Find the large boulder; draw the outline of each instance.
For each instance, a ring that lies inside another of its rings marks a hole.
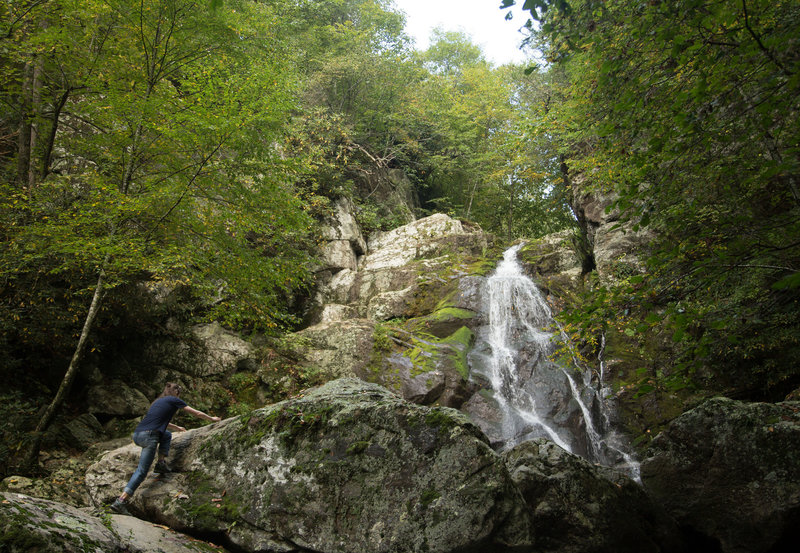
[[[434,257],[440,256],[446,248],[475,241],[476,234],[465,228],[460,221],[451,218],[444,214],[435,214],[387,232],[376,233],[370,236],[368,242],[368,253],[360,262],[360,270],[375,270],[393,268],[402,266],[417,258]]]
[[[105,437],[103,428],[95,417],[89,413],[84,413],[70,421],[63,426],[62,431],[71,446],[76,447],[82,450],[86,450],[95,443],[101,441]],[[139,411],[139,414],[145,413],[147,406],[145,402],[143,410]]]
[[[217,321],[212,323],[196,326],[193,330],[195,338],[201,343],[202,355],[198,362],[192,369],[192,375],[202,377],[221,374],[236,369],[238,365],[245,363],[252,358],[254,349],[252,345],[236,334],[224,328]]]
[[[434,288],[452,294],[462,278],[471,279],[468,267],[459,266],[466,258],[482,255],[488,244],[487,236],[479,230],[442,214],[437,214],[384,233],[377,233],[370,237],[367,253],[359,258],[357,269],[343,262],[334,273],[320,280],[314,301],[318,307],[310,321],[314,323],[335,319],[326,305],[349,306],[350,310],[336,309],[335,314],[368,318],[378,321],[427,314],[442,297],[439,293],[433,303],[424,301]]]
[[[143,415],[148,409],[150,402],[142,392],[129,386],[120,380],[115,380],[108,383],[91,386],[87,392],[88,413],[110,416],[115,416],[131,418]]]
[[[84,510],[57,502],[16,493],[0,493],[0,551],[7,553],[173,553],[225,552],[220,548],[179,534],[154,524],[126,516],[114,515],[94,516]]]
[[[472,344],[472,331],[482,320],[481,273],[487,265],[483,257],[490,240],[479,228],[438,213],[387,232],[374,233],[369,239],[367,251],[359,260],[357,268],[345,267],[320,279],[314,301],[317,306],[309,320],[313,324],[296,334],[302,345],[300,355],[303,364],[327,379],[353,375],[387,387],[404,398],[425,404],[458,407],[471,393],[465,354]]]
[[[523,501],[500,457],[490,448],[476,427],[457,411],[445,408],[430,409],[406,402],[381,387],[355,379],[340,379],[308,392],[305,396],[272,405],[248,415],[174,436],[173,473],[163,479],[146,481],[134,496],[132,508],[140,514],[178,530],[227,537],[234,548],[246,551],[385,552],[412,552],[501,551],[531,546],[530,521]],[[120,490],[134,467],[139,448],[127,447],[110,453],[89,469],[86,481],[93,499],[98,505],[110,501]]]
[[[330,240],[322,247],[321,256],[323,264],[321,269],[335,272],[344,269],[355,270],[357,265],[357,258],[350,242],[346,240]]]
[[[294,340],[296,349],[303,358],[306,365],[319,371],[328,380],[343,377],[354,376],[365,371],[371,360],[375,323],[365,319],[349,319],[349,320],[321,323],[305,329],[295,334]]]
[[[686,530],[724,553],[757,553],[795,550],[800,536],[800,402],[769,403],[747,403],[724,398],[714,398],[681,415],[653,440],[641,467],[642,479],[648,491]]]
[[[608,224],[600,226],[596,231],[594,237],[594,257],[598,273],[603,280],[611,281],[645,272],[644,262],[640,258],[642,253],[654,238],[654,233],[647,229],[633,230],[633,225],[629,223],[619,224]]]
[[[417,335],[399,328],[394,328],[388,332],[394,335],[390,338],[394,343],[393,347],[380,350],[380,335],[373,361],[366,370],[356,374],[363,379],[385,386],[409,401],[425,405],[435,404],[441,406],[460,408],[467,398],[476,391],[476,386],[470,381],[467,354],[474,340],[474,334],[469,328],[462,326],[443,339],[439,339],[431,335]]]
[[[653,504],[639,485],[625,475],[612,469],[596,465],[566,451],[554,443],[543,438],[518,445],[504,454],[511,475],[532,510],[537,553],[584,553],[606,551],[618,553],[638,553],[683,551],[683,545],[677,537],[677,528],[667,515]]]

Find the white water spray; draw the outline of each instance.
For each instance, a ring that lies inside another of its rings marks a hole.
[[[603,381],[605,365],[601,358],[601,377],[593,380],[591,372],[582,370],[577,363],[567,369],[550,359],[554,350],[554,321],[549,306],[531,279],[525,276],[517,260],[518,245],[505,252],[503,260],[486,282],[486,307],[489,317],[488,324],[479,331],[478,341],[470,359],[473,370],[482,375],[490,382],[501,418],[494,426],[484,423],[484,430],[503,448],[509,448],[521,442],[540,437],[551,440],[563,448],[600,464],[618,466],[638,480],[638,466],[629,454],[621,436],[611,430],[608,392]]]

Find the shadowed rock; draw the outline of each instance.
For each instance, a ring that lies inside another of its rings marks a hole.
[[[800,538],[800,402],[786,402],[777,404],[740,402],[724,398],[714,398],[678,417],[653,441],[641,466],[642,479],[647,489],[687,531],[708,544],[706,550],[730,553],[747,553],[794,551]]]
[[[641,487],[625,475],[612,469],[592,464],[580,457],[569,453],[554,443],[544,439],[538,439],[518,445],[504,454],[509,471],[533,513],[536,553],[584,553],[605,551],[619,553],[677,552],[684,550],[675,523],[649,499]]]

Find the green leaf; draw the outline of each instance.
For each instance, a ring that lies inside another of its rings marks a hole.
[[[800,272],[796,272],[772,284],[772,288],[776,290],[794,289],[800,287]]]

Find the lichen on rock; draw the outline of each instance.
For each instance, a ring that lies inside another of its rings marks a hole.
[[[176,529],[226,537],[235,547],[255,551],[267,544],[274,551],[301,549],[330,552],[361,551],[457,551],[484,546],[494,551],[530,544],[530,521],[522,500],[501,459],[465,415],[448,408],[431,409],[406,402],[384,388],[349,377],[333,381],[306,394],[176,438],[175,474],[155,484],[143,485],[134,498],[134,508]],[[116,473],[120,488],[126,472],[112,468],[115,456],[113,452],[90,469],[88,480],[95,502],[107,501],[109,492],[93,475]]]

